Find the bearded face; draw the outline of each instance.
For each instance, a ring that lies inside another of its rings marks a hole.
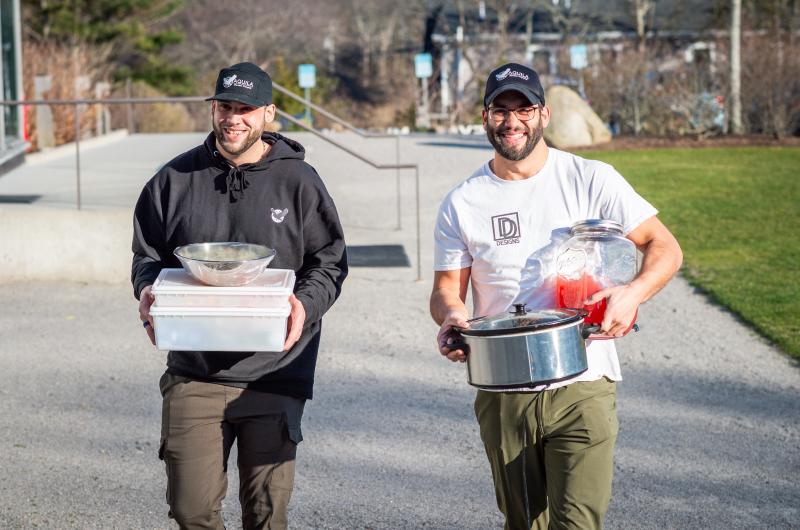
[[[217,101],[213,108],[213,130],[219,146],[229,155],[235,157],[244,153],[259,141],[265,125],[264,112],[263,108],[253,107],[235,102]]]
[[[538,117],[527,121],[520,121],[512,114],[504,121],[497,123],[489,118],[486,123],[486,131],[488,140],[500,156],[511,161],[521,161],[529,156],[543,136],[542,116],[539,112]]]

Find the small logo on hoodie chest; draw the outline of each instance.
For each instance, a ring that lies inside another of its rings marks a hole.
[[[278,223],[282,223],[288,213],[288,208],[281,209],[271,208],[271,218],[273,222]]]

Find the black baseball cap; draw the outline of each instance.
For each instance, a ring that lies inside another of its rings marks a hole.
[[[517,63],[507,63],[493,70],[487,78],[484,100],[484,107],[488,107],[496,97],[505,92],[514,90],[521,93],[533,104],[545,105],[544,91],[538,75],[533,69]]]
[[[272,103],[272,81],[268,74],[258,66],[249,62],[242,62],[221,70],[216,83],[215,95],[205,100],[234,101],[258,107],[266,106]]]

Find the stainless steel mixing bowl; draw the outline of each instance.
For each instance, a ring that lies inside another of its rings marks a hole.
[[[261,245],[236,242],[215,242],[211,243],[196,243],[178,247],[174,250],[174,254],[180,261],[184,269],[193,277],[203,283],[214,286],[239,286],[247,284],[259,276],[276,255],[276,251],[268,247]]]

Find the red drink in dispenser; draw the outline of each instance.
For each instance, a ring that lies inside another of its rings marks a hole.
[[[609,220],[589,219],[575,224],[570,228],[571,236],[560,248],[556,263],[556,305],[561,308],[583,309],[589,312],[584,322],[588,325],[598,325],[602,323],[607,305],[605,298],[593,304],[584,304],[585,300],[604,288],[625,285],[631,282],[636,275],[637,269],[636,249],[634,243],[623,236],[621,224]],[[631,329],[635,321],[635,316],[626,332]],[[595,339],[612,337],[593,335]]]
[[[584,319],[587,324],[600,324],[603,319],[606,307],[606,300],[604,299],[590,305],[585,305],[584,301],[593,294],[602,289],[602,287],[596,279],[590,275],[584,274],[576,279],[571,279],[560,276],[556,278],[556,286],[557,306],[561,308],[582,308],[589,311],[589,315]]]

